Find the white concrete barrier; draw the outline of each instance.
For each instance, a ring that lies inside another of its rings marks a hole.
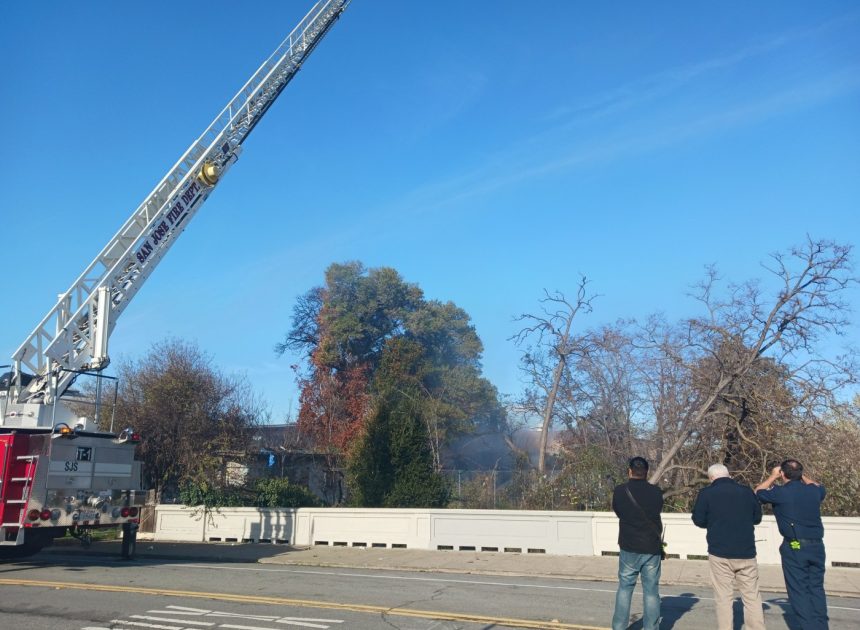
[[[427,548],[428,532],[426,510],[407,509],[377,509],[344,508],[335,510],[317,509],[298,509],[299,513],[309,515],[308,537],[301,540],[297,539],[296,544],[365,547]]]
[[[159,540],[159,533],[163,533],[160,539],[165,540],[189,542],[199,542],[205,540],[205,528],[202,510],[197,510],[183,506],[167,506],[170,509],[161,509],[166,506],[157,506],[156,511],[156,540]]]
[[[577,512],[523,511],[435,510],[429,513],[431,533],[428,549],[439,549],[533,553],[545,553],[555,555],[594,555],[591,527],[591,513]]]
[[[278,509],[226,508],[208,511],[183,506],[161,505],[156,508],[156,541],[267,542],[305,546],[316,545],[521,553],[544,553],[554,555],[604,555],[617,552],[618,521],[613,513],[601,512],[326,508]],[[860,518],[824,517],[828,563],[860,566]],[[705,530],[695,527],[689,514],[663,514],[668,552],[671,556],[685,558],[707,557]],[[766,516],[755,530],[759,563],[780,564],[779,546],[782,542],[773,516]]]

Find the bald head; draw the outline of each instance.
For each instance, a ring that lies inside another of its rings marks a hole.
[[[729,471],[725,465],[721,464],[713,464],[708,468],[707,473],[709,480],[713,481],[720,478],[726,478],[730,476]]]

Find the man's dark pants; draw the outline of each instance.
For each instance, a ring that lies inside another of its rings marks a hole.
[[[827,607],[823,583],[825,570],[825,549],[822,541],[800,540],[800,549],[791,549],[789,541],[784,541],[780,547],[782,566],[789,601],[795,614],[804,630],[819,630],[828,628]]]

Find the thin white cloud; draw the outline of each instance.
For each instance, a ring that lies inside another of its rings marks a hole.
[[[395,233],[406,216],[413,217],[444,210],[467,200],[479,198],[526,181],[582,167],[645,153],[713,134],[723,130],[754,123],[785,111],[794,111],[813,106],[858,89],[859,67],[850,67],[822,78],[797,76],[770,79],[783,84],[773,86],[768,93],[722,103],[706,103],[711,108],[682,111],[670,121],[640,116],[636,121],[624,119],[603,127],[609,132],[593,134],[587,139],[573,137],[570,132],[581,123],[601,117],[611,121],[651,100],[687,89],[698,81],[708,81],[712,72],[739,66],[806,38],[827,34],[857,21],[860,12],[854,12],[806,29],[787,32],[725,54],[664,70],[585,100],[545,120],[547,127],[536,135],[512,143],[470,170],[428,183],[374,209],[355,208],[355,222],[341,222],[337,229],[320,232],[316,238],[291,243],[289,250],[253,262],[255,277],[267,277],[293,267],[296,260],[310,261],[349,249],[349,244],[379,242]],[[475,100],[484,89],[483,77],[478,76],[461,102],[452,105],[451,111],[456,112]],[[568,150],[558,149],[561,142],[567,142]]]
[[[620,158],[642,153],[696,138],[707,136],[736,127],[751,124],[786,112],[804,109],[823,103],[858,90],[860,86],[860,66],[845,69],[804,85],[793,87],[765,97],[738,104],[730,109],[714,111],[678,124],[656,128],[606,143],[602,142],[540,164],[519,172],[519,179],[528,179],[594,162]]]
[[[805,109],[856,91],[860,88],[860,67],[852,66],[819,79],[786,88],[777,92],[736,103],[729,108],[712,106],[710,111],[691,116],[682,122],[666,124],[647,119],[627,126],[623,131],[615,130],[609,135],[600,135],[568,152],[549,151],[546,147],[538,147],[526,152],[519,146],[503,151],[484,164],[468,172],[417,189],[408,195],[389,204],[381,212],[401,216],[406,212],[417,215],[440,210],[471,198],[481,197],[522,182],[588,165],[620,159],[714,134],[728,129],[751,124],[787,112]]]
[[[853,12],[805,29],[789,31],[745,46],[737,50],[707,59],[670,68],[630,82],[621,86],[587,98],[580,103],[558,108],[545,118],[559,124],[550,131],[556,133],[562,129],[590,122],[597,118],[621,112],[681,89],[685,85],[710,73],[734,67],[811,37],[826,35],[856,21],[860,16],[860,12]]]

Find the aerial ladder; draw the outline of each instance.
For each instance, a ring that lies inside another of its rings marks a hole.
[[[172,167],[14,353],[10,371],[0,377],[0,559],[15,547],[20,551],[36,551],[56,537],[93,528],[121,525],[130,545],[123,545],[124,556],[132,551],[134,526],[140,518],[132,491],[140,489],[140,463],[134,460],[134,449],[139,437],[131,428],[118,433],[107,431],[92,419],[78,417],[69,401],[73,392],[69,388],[81,374],[100,374],[109,364],[108,341],[120,315],[239,156],[246,139],[348,5],[351,0],[319,0]]]

